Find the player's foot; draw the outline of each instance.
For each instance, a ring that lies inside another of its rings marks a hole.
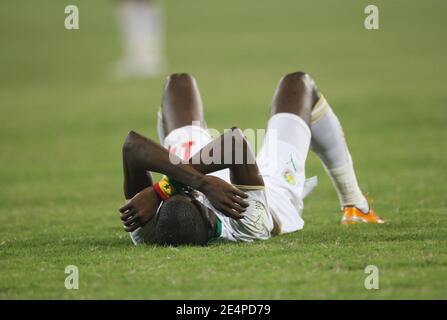
[[[366,214],[359,209],[352,206],[348,206],[343,208],[343,216],[340,224],[346,225],[353,224],[366,223],[377,224],[381,224],[385,223],[384,219],[379,216],[375,213],[373,209],[371,209]]]

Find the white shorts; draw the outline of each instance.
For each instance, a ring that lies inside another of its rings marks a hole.
[[[274,221],[275,227],[272,233],[279,234],[293,232],[303,228],[304,222],[301,216],[303,205],[305,177],[305,164],[310,144],[311,133],[309,127],[299,116],[289,113],[279,113],[274,115],[269,119],[266,136],[262,147],[257,157],[257,163],[264,180],[269,208]]]

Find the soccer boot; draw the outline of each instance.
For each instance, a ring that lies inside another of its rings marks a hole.
[[[385,223],[384,219],[376,214],[374,210],[370,208],[369,212],[367,213],[362,212],[361,210],[353,206],[346,206],[343,210],[343,216],[341,220],[341,224],[345,225],[354,224],[364,223],[379,224],[383,224]]]

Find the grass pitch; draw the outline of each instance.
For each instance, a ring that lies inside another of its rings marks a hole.
[[[336,194],[315,156],[309,156],[307,174],[320,176],[320,184],[313,196],[306,201],[304,216],[306,225],[303,231],[252,244],[223,244],[202,248],[180,248],[134,247],[120,225],[117,209],[123,202],[120,146],[127,131],[133,129],[155,137],[155,112],[160,102],[163,78],[146,81],[113,81],[110,76],[113,64],[120,54],[112,1],[71,0],[80,8],[80,31],[64,30],[64,3],[57,1],[26,1],[0,2],[0,111],[0,298],[60,298],[69,299],[92,298],[180,299],[207,298],[285,299],[340,298],[447,298],[447,264],[446,83],[447,70],[445,33],[447,4],[443,1],[374,1],[380,10],[380,31],[366,31],[363,26],[365,1],[289,1],[232,0],[221,2],[163,0],[167,15],[167,51],[170,64],[168,72],[192,72],[199,81],[210,126],[221,129],[236,125],[246,128],[263,128],[267,120],[270,101],[278,79],[286,72],[301,70],[310,72],[342,121],[363,189],[374,197],[376,210],[390,222],[384,226],[340,227]],[[365,290],[366,265],[376,265],[380,271],[380,290]],[[80,271],[79,290],[65,290],[66,265],[77,265]]]

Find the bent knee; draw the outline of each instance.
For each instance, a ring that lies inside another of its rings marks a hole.
[[[195,80],[193,76],[191,74],[187,73],[174,73],[170,75],[169,75],[166,81],[166,86],[176,86],[187,87],[194,86]]]
[[[122,149],[123,154],[128,154],[131,152],[136,140],[140,138],[140,135],[134,131],[132,130],[127,134],[123,144]]]
[[[313,79],[306,72],[298,71],[299,72],[295,72],[287,74],[281,79],[281,84],[289,86],[289,85],[302,87],[303,86],[308,88],[312,90],[315,89],[315,83]]]

